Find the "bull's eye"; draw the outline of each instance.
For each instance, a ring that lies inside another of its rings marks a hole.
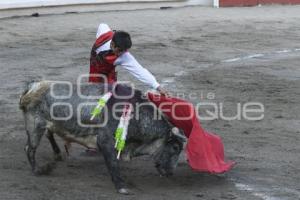
[[[174,151],[178,152],[179,150],[179,149],[178,145],[174,145],[173,148]]]

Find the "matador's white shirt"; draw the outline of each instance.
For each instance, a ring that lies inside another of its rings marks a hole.
[[[149,71],[139,64],[132,54],[131,53],[127,51],[118,57],[114,63],[115,66],[120,66],[122,67],[135,77],[142,82],[155,89],[159,86],[159,84],[155,78]],[[109,26],[107,24],[101,23],[98,28],[97,34],[96,35],[96,39],[111,30]],[[97,49],[96,50],[97,54],[102,51],[106,51],[111,49],[110,46],[111,40],[101,46]]]

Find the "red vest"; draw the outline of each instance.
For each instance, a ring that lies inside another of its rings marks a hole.
[[[113,83],[117,81],[117,78],[114,64],[113,64],[117,58],[117,56],[110,50],[102,52],[101,52],[97,55],[96,49],[103,45],[107,42],[112,39],[114,32],[110,31],[109,31],[98,38],[94,44],[91,51],[90,62],[90,71],[89,82],[100,83],[106,82],[104,78],[98,76],[101,74],[101,75],[106,77],[108,83]]]

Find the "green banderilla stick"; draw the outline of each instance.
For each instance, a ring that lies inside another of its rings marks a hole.
[[[125,147],[126,139],[121,138],[121,140],[119,140],[119,141],[116,148],[118,152],[117,159],[121,158],[120,157],[121,151],[123,151]]]
[[[107,102],[110,98],[113,95],[111,94],[113,93],[109,92],[105,94],[98,100],[97,106],[92,110],[91,114],[92,116],[90,120],[93,120],[96,116],[100,115],[102,110],[105,106]]]
[[[115,141],[116,139],[115,147],[118,152],[117,159],[121,158],[120,157],[121,151],[123,151],[125,147],[126,140],[128,131],[128,127],[130,118],[131,108],[132,110],[131,106],[126,106],[123,111],[123,114],[120,120],[120,122],[117,129],[115,133]]]
[[[92,115],[91,120],[93,120],[96,116],[100,115],[103,108],[105,107],[106,103],[103,99],[99,99],[99,100],[96,107],[92,110],[91,115]]]
[[[117,148],[119,141],[121,141],[122,134],[124,130],[124,128],[122,127],[118,127],[115,133],[115,148]]]

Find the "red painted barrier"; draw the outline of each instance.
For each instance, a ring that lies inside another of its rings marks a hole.
[[[259,0],[260,4],[300,4],[300,0]]]
[[[241,6],[254,6],[258,5],[258,0],[219,0],[219,6],[222,7],[226,7]]]
[[[219,6],[222,7],[228,7],[245,6],[255,6],[261,4],[300,4],[300,0],[219,0]]]

